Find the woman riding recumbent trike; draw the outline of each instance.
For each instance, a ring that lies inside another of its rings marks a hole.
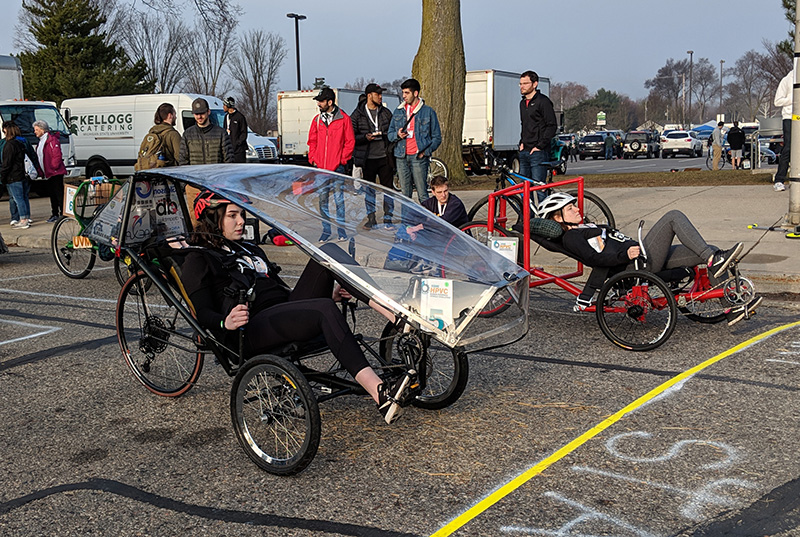
[[[753,283],[738,272],[738,259],[744,244],[738,243],[728,250],[720,250],[706,242],[681,211],[670,211],[653,224],[645,237],[641,236],[644,222],[640,223],[638,241],[625,236],[616,229],[585,222],[582,212],[583,177],[558,182],[554,186],[578,185],[578,196],[557,192],[540,202],[536,216],[527,210],[525,218],[510,231],[497,221],[467,223],[462,229],[485,240],[492,237],[517,234],[522,242],[517,261],[535,277],[530,282],[531,287],[553,283],[577,297],[576,311],[595,312],[600,329],[608,339],[623,349],[641,351],[652,350],[666,341],[674,331],[678,310],[694,321],[708,323],[727,321],[729,325],[751,316],[762,299],[756,295]],[[568,274],[554,275],[530,264],[530,240],[547,250],[565,255],[578,262],[577,270]],[[528,201],[532,192],[541,188],[524,184],[499,191],[491,195],[493,203],[502,204],[511,194],[521,194]],[[583,275],[584,264],[593,269],[582,289],[567,280]],[[505,214],[502,206],[495,214]],[[672,244],[676,237],[680,244]]]
[[[464,390],[468,374],[467,352],[510,343],[527,333],[528,273],[403,197],[378,185],[367,187],[394,201],[395,214],[382,216],[394,225],[364,232],[366,186],[358,189],[351,178],[328,172],[290,166],[238,165],[209,165],[140,172],[115,195],[116,203],[101,211],[86,234],[134,259],[138,270],[123,286],[118,300],[116,318],[119,343],[128,366],[141,384],[160,396],[177,396],[187,392],[198,380],[205,355],[212,354],[234,380],[231,392],[231,417],[240,445],[257,465],[276,474],[298,473],[313,460],[321,431],[318,403],[343,394],[370,394],[388,423],[408,404],[423,408],[443,408],[455,402]],[[310,258],[294,289],[289,289],[260,247],[242,240],[245,212],[290,238]],[[348,306],[337,311],[332,298],[358,298],[389,319],[378,339],[354,335],[347,319]],[[410,271],[386,262],[387,252],[399,249],[428,269]],[[192,231],[184,185],[201,189],[197,226]],[[425,241],[396,242],[398,231],[423,222]],[[499,296],[513,306],[489,320],[477,314]],[[319,242],[320,234],[335,227],[344,240]],[[336,218],[321,203],[322,198],[339,205]]]

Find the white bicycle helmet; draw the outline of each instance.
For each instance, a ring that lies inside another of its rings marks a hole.
[[[538,206],[537,215],[540,218],[548,218],[553,213],[572,203],[576,203],[577,199],[573,196],[569,194],[560,192],[556,192],[545,198]]]

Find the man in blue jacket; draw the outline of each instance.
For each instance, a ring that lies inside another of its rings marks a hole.
[[[420,204],[429,198],[427,179],[431,155],[440,146],[442,139],[438,119],[434,110],[419,98],[420,88],[419,82],[413,78],[405,81],[401,84],[403,102],[394,112],[388,134],[389,142],[397,141],[394,150],[402,193],[410,199],[416,187]]]

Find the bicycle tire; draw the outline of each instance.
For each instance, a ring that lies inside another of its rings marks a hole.
[[[321,436],[321,422],[318,403],[305,377],[295,366],[286,360],[275,356],[265,355],[249,359],[236,375],[231,390],[230,410],[233,427],[240,446],[251,460],[263,470],[276,475],[292,475],[301,472],[312,462],[317,452]]]
[[[478,315],[482,317],[492,317],[501,313],[508,309],[514,300],[511,296],[504,296],[499,293],[494,295],[490,301],[482,310]],[[482,244],[487,245],[489,241],[488,224],[485,222],[469,222],[461,226],[461,230],[469,235]],[[493,236],[501,237],[511,237],[515,236],[519,238],[519,235],[512,231],[495,228]],[[517,264],[522,265],[522,246],[518,246]],[[444,255],[446,258],[450,242],[444,248]],[[445,269],[442,268],[441,277],[446,278],[447,274]]]
[[[612,228],[616,228],[613,214],[605,202],[597,195],[589,191],[584,190],[584,220],[588,223],[592,223],[600,225],[605,224]],[[569,190],[567,193],[577,198],[578,194],[578,190]]]
[[[706,160],[706,166],[708,170],[713,170],[713,151],[709,151]],[[724,153],[719,160],[719,170],[722,170],[724,168],[726,159]]]
[[[167,299],[144,272],[138,272],[126,281],[120,292],[116,310],[116,327],[120,348],[126,363],[136,379],[152,393],[165,397],[175,397],[185,394],[197,381],[203,368],[203,354],[196,349],[199,336],[170,300]],[[180,303],[185,306],[183,299],[179,298]]]
[[[463,393],[468,382],[469,368],[467,356],[460,350],[447,347],[429,336],[424,335],[420,337],[424,347],[423,354],[425,362],[424,367],[415,364],[419,371],[425,371],[425,388],[411,401],[412,405],[422,409],[435,410],[445,408],[456,402]],[[390,322],[383,329],[379,346],[379,352],[385,364],[391,364],[395,355],[395,342],[397,334],[397,329],[394,323]]]
[[[54,225],[51,234],[51,251],[56,264],[61,272],[69,278],[78,279],[85,278],[91,271],[96,261],[96,252],[93,246],[89,248],[73,248],[73,238],[81,233],[83,229],[74,217],[62,217]]]
[[[650,351],[662,345],[672,334],[676,325],[677,309],[675,299],[667,285],[655,275],[644,271],[632,270],[619,273],[608,279],[600,289],[596,304],[596,317],[601,330],[610,341],[623,349],[635,351]]]
[[[431,157],[429,165],[428,176],[428,186],[432,178],[438,175],[444,176],[445,178],[449,178],[449,170],[446,164],[442,160],[435,157]]]
[[[515,225],[521,222],[523,217],[522,204],[522,199],[518,196],[513,195],[511,196],[498,196],[506,199],[506,216],[507,220],[504,227],[509,230]],[[489,222],[488,206],[489,200],[489,195],[482,198],[471,207],[468,213],[468,218],[470,221],[483,222]],[[494,220],[498,217],[500,203],[495,204],[495,215]],[[536,216],[531,209],[531,217]]]

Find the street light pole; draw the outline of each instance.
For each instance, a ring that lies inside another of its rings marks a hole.
[[[720,74],[719,97],[719,112],[717,113],[721,113],[722,109],[723,85],[722,87],[723,75],[723,65],[725,62],[725,60],[720,60]]]
[[[305,20],[307,17],[304,15],[293,13],[288,13],[286,16],[295,20],[296,55],[297,75],[297,90],[301,90],[301,82],[300,59],[299,31],[299,20]]]
[[[693,50],[686,51],[690,56],[690,60],[689,93],[689,126],[691,129],[692,117],[692,83],[693,61]]]

